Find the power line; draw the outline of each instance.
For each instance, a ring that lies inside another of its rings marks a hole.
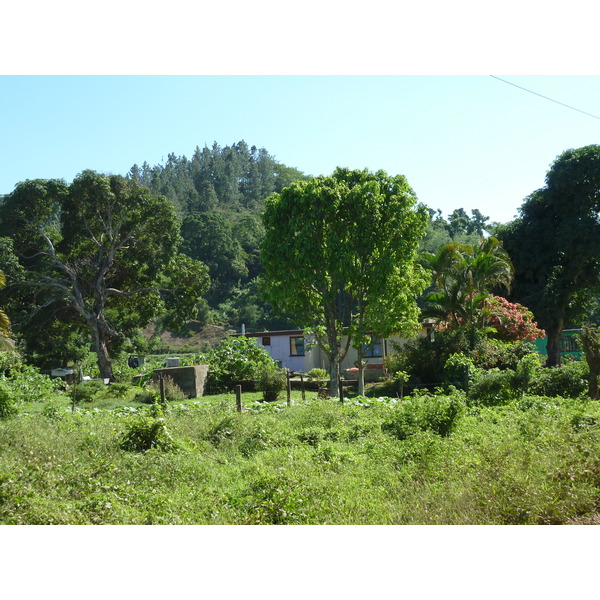
[[[491,77],[508,84],[533,94],[560,105],[576,111],[586,115],[600,120],[600,117],[586,112],[571,106],[548,97],[533,91],[510,82],[500,78],[496,76],[490,75]]]

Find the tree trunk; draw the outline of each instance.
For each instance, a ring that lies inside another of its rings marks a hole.
[[[329,369],[330,380],[329,384],[330,388],[330,397],[338,397],[339,395],[339,350],[336,344],[331,350],[330,362]]]
[[[90,325],[94,350],[97,355],[97,361],[100,373],[100,378],[107,379],[112,382],[115,380],[112,368],[112,362],[109,356],[106,335],[97,322]]]
[[[546,367],[560,366],[562,363],[560,348],[561,337],[563,328],[563,320],[561,319],[556,322],[546,329],[547,341],[547,357]]]
[[[358,396],[364,396],[364,383],[365,385],[364,373],[365,363],[363,359],[362,344],[358,350],[358,358],[357,362],[358,368]]]

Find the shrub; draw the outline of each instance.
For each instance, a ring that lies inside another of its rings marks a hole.
[[[54,394],[63,384],[62,380],[58,379],[52,379],[47,375],[41,374],[36,367],[23,364],[18,371],[13,372],[6,382],[12,394],[17,400],[27,402],[33,402],[46,400],[50,396]]]
[[[207,392],[212,393],[218,393],[229,390],[238,381],[254,378],[259,368],[263,365],[274,365],[274,362],[266,350],[257,344],[255,340],[243,336],[225,338],[218,346],[206,354],[209,370],[207,380]]]
[[[14,372],[18,372],[22,365],[22,359],[19,353],[12,349],[10,350],[0,350],[0,375],[10,376]]]
[[[460,389],[465,389],[468,385],[470,372],[473,368],[473,360],[465,354],[459,353],[451,355],[446,362],[444,369],[445,373],[445,381],[450,384]]]
[[[258,388],[263,394],[263,400],[267,402],[272,402],[277,400],[280,394],[286,387],[287,379],[284,371],[276,368],[274,365],[261,365],[256,374]]]
[[[124,383],[110,383],[106,390],[106,393],[111,395],[117,398],[125,398],[128,392],[131,388],[130,384]]]
[[[534,379],[529,386],[529,392],[536,395],[547,396],[559,396],[572,398],[576,398],[585,395],[588,389],[588,382],[589,370],[585,361],[566,361],[564,365],[557,367],[541,368]]]
[[[545,332],[537,327],[533,313],[524,306],[518,303],[512,303],[502,297],[491,295],[485,301],[485,311],[487,315],[487,324],[495,329],[495,332],[491,335],[497,339],[510,342],[523,340],[533,342],[538,338],[545,336]]]
[[[457,423],[465,407],[464,400],[460,394],[456,393],[451,396],[436,396],[422,395],[403,401],[398,409],[394,410],[391,416],[384,420],[381,427],[383,431],[401,440],[405,439],[417,431],[431,431],[443,437],[449,436]]]
[[[320,382],[327,380],[328,374],[325,369],[318,368],[314,368],[307,372],[307,378],[312,381],[315,381],[320,384]]]
[[[17,414],[18,412],[19,404],[4,380],[0,380],[0,419],[6,419]]]
[[[526,341],[509,342],[493,339],[483,339],[475,348],[471,354],[475,366],[485,369],[497,368],[502,369],[516,369],[519,362],[526,356],[533,355],[538,356],[535,346],[531,343]]]
[[[469,386],[468,399],[470,404],[489,406],[503,405],[518,397],[521,393],[515,385],[515,372],[511,370],[500,370],[495,368],[488,370],[476,369],[472,374],[472,378]]]
[[[155,387],[149,385],[144,387],[137,390],[134,397],[134,402],[140,402],[146,404],[154,404],[160,402],[160,395],[158,391]]]
[[[178,446],[171,435],[166,426],[165,420],[161,417],[144,416],[138,418],[132,423],[131,423],[120,444],[120,448],[127,451],[140,452],[144,452],[153,448],[165,451],[177,450]]]
[[[80,402],[88,403],[93,401],[107,390],[104,383],[100,381],[95,381],[85,381],[75,385],[72,390],[73,403],[82,403]]]

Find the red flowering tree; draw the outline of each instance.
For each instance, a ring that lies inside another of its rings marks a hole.
[[[493,327],[496,331],[490,336],[496,339],[508,342],[521,341],[535,341],[536,338],[545,337],[545,331],[539,328],[534,320],[534,314],[523,305],[516,303],[512,303],[502,297],[491,295],[485,300],[484,312],[485,320],[488,327]]]

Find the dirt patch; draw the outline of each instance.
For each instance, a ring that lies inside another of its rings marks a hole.
[[[564,524],[569,525],[600,525],[600,512],[591,514],[580,517],[573,518],[569,520]]]
[[[158,334],[162,344],[167,346],[175,350],[180,349],[186,346],[195,349],[204,349],[208,344],[212,348],[230,334],[230,331],[221,326],[211,324],[203,325],[196,321],[192,321],[186,325],[186,334],[183,335],[166,330]],[[151,339],[155,334],[157,330],[157,324],[152,324],[142,332],[147,340]]]

